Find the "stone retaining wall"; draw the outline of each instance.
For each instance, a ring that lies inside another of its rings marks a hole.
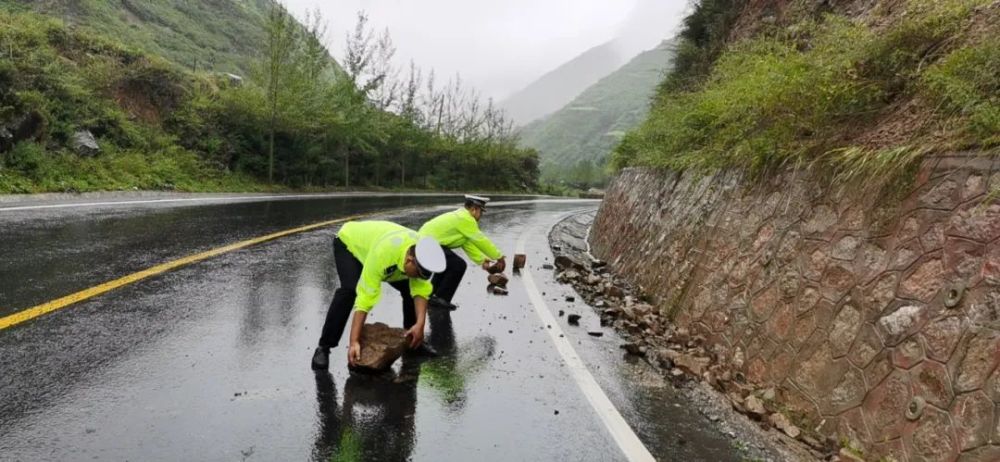
[[[632,169],[622,172],[609,188],[590,235],[593,253],[653,297],[658,308],[678,324],[707,336],[717,355],[757,388],[776,387],[778,404],[800,424],[862,448],[868,460],[890,457],[900,460],[1000,460],[1000,299],[1000,208],[986,192],[1000,188],[1000,161],[960,155],[926,159],[913,179],[890,199],[860,187],[836,188],[825,184],[815,172],[791,171],[773,177],[768,184],[751,184],[736,171],[706,177]]]

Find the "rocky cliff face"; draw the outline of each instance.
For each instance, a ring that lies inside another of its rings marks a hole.
[[[705,177],[628,169],[616,177],[596,218],[590,237],[593,253],[652,297],[661,313],[678,325],[707,338],[715,357],[753,387],[777,389],[775,400],[802,428],[813,429],[864,450],[866,459],[934,460],[1000,460],[1000,372],[996,371],[1000,353],[1000,206],[989,191],[1000,188],[999,161],[967,155],[930,157],[892,194],[875,194],[861,186],[830,186],[818,173],[789,170],[761,185],[732,170]]]

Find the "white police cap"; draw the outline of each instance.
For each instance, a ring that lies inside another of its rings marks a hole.
[[[445,255],[440,244],[433,237],[423,237],[416,243],[415,255],[422,277],[425,279],[429,278],[433,273],[439,273],[445,270],[446,266],[446,262]]]
[[[485,208],[486,204],[490,201],[490,198],[480,196],[472,195],[466,195],[464,196],[466,203],[470,203],[481,208]]]

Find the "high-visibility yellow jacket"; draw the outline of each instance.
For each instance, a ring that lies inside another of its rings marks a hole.
[[[420,235],[433,237],[443,246],[450,249],[461,248],[474,263],[481,265],[487,257],[493,260],[500,259],[503,255],[499,250],[480,230],[477,221],[465,207],[439,215],[424,224],[419,231]]]
[[[348,249],[363,265],[361,276],[356,287],[356,299],[354,309],[368,313],[377,303],[380,297],[382,282],[397,282],[408,278],[404,271],[405,262],[408,249],[416,244],[419,236],[415,231],[394,223],[383,221],[353,221],[345,224],[337,235]],[[431,281],[418,278],[409,278],[410,296],[428,298],[432,292]]]

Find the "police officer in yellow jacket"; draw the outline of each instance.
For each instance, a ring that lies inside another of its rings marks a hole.
[[[493,259],[498,262],[498,268],[502,271],[506,264],[505,257],[495,245],[480,231],[478,223],[490,198],[471,195],[466,195],[464,207],[438,216],[425,223],[419,230],[420,235],[433,237],[442,245],[447,263],[445,271],[434,276],[433,281],[434,292],[430,300],[432,305],[447,308],[453,310],[457,308],[451,301],[465,273],[467,265],[452,249],[461,248],[471,261],[488,271]]]
[[[319,343],[312,360],[312,368],[316,370],[329,368],[329,350],[338,345],[353,308],[354,314],[350,335],[348,361],[352,366],[361,356],[360,336],[367,315],[380,299],[382,282],[387,282],[400,293],[403,299],[403,318],[411,348],[418,348],[423,341],[426,316],[427,300],[432,291],[431,276],[445,269],[445,258],[439,243],[431,237],[420,237],[412,230],[388,221],[352,221],[343,226],[334,241],[334,258],[340,282],[329,308]]]

